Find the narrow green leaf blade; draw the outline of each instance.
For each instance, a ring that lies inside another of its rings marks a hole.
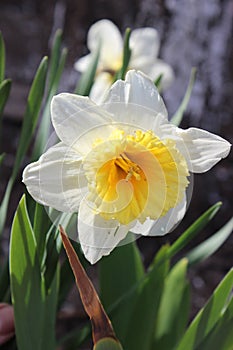
[[[188,86],[186,92],[182,101],[178,109],[174,115],[171,119],[171,123],[175,124],[175,125],[179,126],[183,118],[184,112],[186,111],[191,95],[196,76],[196,68],[192,68],[191,72]]]
[[[49,66],[48,79],[48,91],[50,92],[54,84],[54,81],[57,73],[57,69],[59,65],[60,57],[61,53],[62,35],[62,30],[60,29],[58,29],[55,34],[54,37],[52,46],[50,62]]]
[[[7,80],[2,81],[0,85],[0,115],[2,115],[4,108],[9,96],[11,87],[11,83],[12,83],[10,79],[5,79]]]
[[[215,290],[213,294],[204,308],[200,310],[200,311],[191,324],[184,335],[176,350],[196,350],[203,340],[213,328],[215,326],[222,314],[228,301],[228,299],[233,287],[233,268],[229,272]]]
[[[40,110],[42,103],[44,94],[46,79],[47,70],[48,62],[48,58],[44,57],[41,62],[37,71],[30,90],[27,103],[26,111],[24,115],[23,124],[21,133],[15,162],[12,176],[15,180],[16,175],[18,171],[23,158],[27,150],[30,143],[36,127]]]
[[[208,239],[190,251],[187,255],[188,260],[190,265],[196,264],[203,260],[207,258],[218,250],[223,243],[225,242],[232,232],[233,230],[233,218],[231,218],[223,227]]]
[[[180,251],[182,249],[200,232],[213,218],[216,214],[220,208],[222,204],[223,203],[219,202],[217,203],[211,207],[194,222],[172,245],[169,250],[168,255],[170,258]]]
[[[5,155],[4,153],[0,155],[0,167],[3,161],[4,161]]]
[[[209,333],[204,339],[197,347],[197,350],[203,350],[201,349],[210,350],[216,349],[227,350],[232,350],[233,348],[233,331],[232,333],[233,325],[233,300],[231,297],[231,299],[228,306],[221,317],[220,318],[217,323]]]
[[[29,219],[26,207],[25,196],[23,196],[20,202],[13,221],[10,245],[10,275],[12,296],[12,300],[14,307],[14,311],[16,332],[17,342],[19,350],[40,349],[42,326],[43,320],[41,310],[42,294],[40,270],[36,252],[36,244],[35,239]]]
[[[47,94],[46,102],[41,120],[35,142],[34,147],[32,154],[32,161],[37,160],[43,152],[48,141],[49,136],[51,127],[50,108],[52,98],[57,92],[58,88],[61,78],[65,65],[67,56],[67,50],[68,49],[64,48],[61,53],[60,60],[53,74],[50,72],[48,95]],[[50,69],[54,69],[51,63],[50,65]],[[53,60],[53,55],[50,59]]]
[[[4,80],[5,70],[5,46],[3,38],[1,31],[0,32],[0,83]]]
[[[90,64],[88,68],[81,76],[75,89],[75,93],[80,95],[87,96],[89,95],[91,88],[93,84],[97,68],[100,54],[101,43],[100,43],[98,48],[94,54],[90,62]]]
[[[137,296],[133,311],[131,315],[125,338],[122,342],[124,348],[128,350],[149,350],[150,348],[154,332],[155,323],[156,321],[160,303],[163,292],[165,278],[168,272],[169,266],[169,261],[165,259],[167,253],[168,247],[164,245],[156,256],[155,260],[142,285]]]
[[[34,215],[33,228],[34,233],[37,244],[37,252],[38,258],[41,264],[45,253],[45,249],[46,237],[49,230],[52,224],[45,210],[44,206],[38,203],[36,203],[35,211]]]
[[[188,263],[187,259],[182,259],[175,265],[169,273],[166,278],[164,289],[162,296],[155,328],[155,335],[152,343],[151,350],[156,349],[165,350],[174,348],[180,338],[184,333],[188,320],[190,303],[189,300],[189,289],[186,274],[187,276],[187,269]]]
[[[115,80],[120,79],[124,79],[127,71],[131,55],[131,50],[129,44],[131,33],[131,29],[129,28],[127,28],[125,32],[124,39],[123,57],[122,66],[120,70],[116,73],[114,81]]]
[[[144,276],[144,269],[140,253],[137,247],[136,242],[133,242],[128,244],[117,247],[109,256],[102,258],[99,264],[100,297],[103,304],[105,308],[107,308],[114,303],[121,297],[134,285]],[[110,279],[113,281],[109,284]],[[114,279],[111,277],[114,276]]]

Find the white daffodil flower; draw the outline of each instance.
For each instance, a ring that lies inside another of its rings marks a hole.
[[[98,49],[99,43],[101,46],[101,50],[97,69],[97,73],[95,81],[90,93],[91,99],[97,103],[101,103],[108,88],[112,85],[115,74],[122,66],[123,50],[123,39],[120,32],[113,22],[105,19],[97,22],[90,27],[87,38],[87,46],[91,53],[79,59],[75,64],[75,69],[81,73],[85,72],[88,68],[92,57]],[[160,42],[157,30],[153,28],[147,27],[146,28],[134,29],[131,34],[129,45],[132,51],[128,69],[134,69],[139,70],[148,75],[154,81],[162,74],[161,86],[163,89],[169,86],[172,81],[174,76],[172,68],[158,57]]]
[[[230,150],[230,144],[222,138],[209,132],[197,128],[181,129],[168,122],[166,107],[152,81],[142,73],[131,70],[126,75],[125,81],[119,80],[113,84],[101,106],[97,105],[87,97],[66,93],[59,94],[53,98],[51,108],[52,122],[60,142],[46,151],[37,162],[29,164],[24,170],[23,181],[32,197],[41,204],[49,206],[63,212],[78,212],[78,238],[85,256],[91,263],[95,263],[104,255],[108,255],[126,236],[129,230],[135,234],[150,235],[162,235],[170,231],[183,217],[187,208],[186,191],[189,185],[189,173],[202,173],[210,169],[222,158],[226,157]]]

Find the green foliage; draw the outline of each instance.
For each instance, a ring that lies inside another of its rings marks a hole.
[[[49,64],[47,77],[46,82],[47,87],[46,91],[46,95],[45,106],[43,110],[42,116],[33,151],[32,159],[36,161],[44,150],[49,137],[51,125],[50,112],[50,106],[52,98],[57,92],[60,81],[64,68],[67,56],[67,49],[65,48],[62,49],[62,32],[59,28],[55,34],[54,38],[51,52],[51,56],[49,60]]]
[[[125,32],[124,40],[123,57],[122,66],[120,70],[116,73],[114,80],[116,80],[120,79],[124,80],[125,76],[126,73],[128,68],[131,55],[131,50],[129,44],[131,32],[131,28],[127,28]]]
[[[0,85],[3,82],[5,74],[5,46],[4,42],[1,31],[0,33]]]
[[[20,202],[13,221],[10,246],[10,273],[12,300],[14,307],[15,324],[18,349],[21,350],[33,349],[44,350],[50,350],[55,349],[55,326],[56,296],[58,284],[58,269],[54,276],[53,283],[46,289],[37,253],[37,246],[35,236],[28,215],[26,206],[25,197],[23,196]]]
[[[187,257],[190,265],[199,263],[201,261],[207,258],[218,250],[221,245],[225,242],[232,232],[233,228],[233,217],[232,219],[228,221],[228,223],[223,226],[220,230],[202,243],[193,249],[192,250],[192,251],[188,253]]]
[[[18,172],[23,159],[27,151],[33,136],[36,127],[39,114],[43,98],[45,88],[45,84],[47,71],[47,62],[48,60],[46,56],[41,62],[37,71],[30,90],[27,102],[26,110],[24,115],[22,128],[19,142],[17,150],[16,157],[12,174],[7,186],[3,200],[1,204],[0,211],[1,222],[0,223],[0,235],[3,229],[6,217],[10,196],[15,179]]]
[[[178,109],[174,115],[171,119],[171,123],[175,124],[175,125],[179,126],[183,118],[184,112],[186,111],[191,95],[196,76],[196,68],[192,68],[188,86],[186,92],[180,105]]]
[[[176,350],[188,350],[201,349],[206,350],[211,348],[202,347],[203,342],[208,343],[214,338],[217,339],[219,334],[218,344],[220,342],[224,343],[226,341],[225,336],[220,335],[219,329],[224,323],[229,331],[229,322],[231,325],[231,330],[233,326],[232,303],[232,296],[230,297],[232,291],[233,285],[233,270],[231,270],[219,285],[204,308],[201,310],[193,321],[181,340],[179,345]],[[230,335],[230,347],[218,347],[213,346],[212,349],[214,348],[223,350],[232,349],[233,343],[232,332],[229,332],[228,339]],[[227,338],[227,342],[229,341]]]
[[[166,277],[164,288],[155,325],[155,333],[152,342],[151,350],[156,349],[166,350],[167,349],[173,349],[176,344],[184,332],[187,324],[190,308],[190,300],[189,285],[187,281],[187,259],[182,259],[174,266]]]
[[[82,74],[75,89],[75,93],[84,96],[88,96],[91,90],[91,88],[93,84],[96,73],[97,68],[100,54],[101,44],[100,42],[98,48],[96,51],[93,55],[87,70]]]

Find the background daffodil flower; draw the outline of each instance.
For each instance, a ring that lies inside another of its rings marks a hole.
[[[119,80],[113,84],[101,105],[97,105],[89,98],[67,93],[63,93],[54,97],[51,106],[52,123],[60,142],[46,151],[37,162],[29,164],[24,170],[23,180],[29,192],[35,200],[63,212],[78,212],[78,238],[87,259],[93,264],[103,256],[107,255],[125,238],[129,230],[135,234],[150,235],[162,235],[170,231],[183,217],[187,208],[186,191],[188,187],[190,173],[200,173],[208,171],[222,158],[226,157],[230,150],[230,144],[222,138],[205,130],[194,128],[183,130],[168,122],[166,108],[153,82],[142,73],[131,70],[126,75],[125,81]]]
[[[92,57],[98,49],[99,44],[101,45],[100,54],[95,82],[91,90],[90,97],[97,103],[102,101],[104,94],[113,82],[114,77],[116,73],[122,66],[123,50],[123,39],[121,33],[114,23],[105,19],[97,22],[90,27],[87,38],[87,46],[91,53],[79,59],[75,64],[75,69],[80,72],[85,72],[88,68]],[[131,34],[129,44],[131,51],[131,55],[129,63],[129,69],[134,69],[139,70],[148,75],[154,82],[162,73],[161,87],[163,89],[169,86],[173,79],[174,74],[172,68],[162,60],[158,58],[160,42],[157,30],[151,27],[147,27],[133,30]]]

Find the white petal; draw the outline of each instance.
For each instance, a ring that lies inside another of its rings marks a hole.
[[[30,164],[26,167],[23,173],[23,181],[27,187],[27,190],[36,201],[44,205],[49,206],[63,212],[77,212],[82,198],[87,192],[87,184],[86,179],[81,167],[82,159],[79,154],[62,143],[60,143],[50,148],[46,153],[44,153],[38,161]]]
[[[144,235],[148,235],[151,229],[155,223],[155,221],[150,219],[146,219],[146,220],[142,225],[138,220],[134,227],[130,230],[132,233]]]
[[[75,62],[74,67],[77,71],[81,72],[81,73],[86,71],[88,68],[92,57],[91,54],[89,54],[87,55],[83,57],[82,57]]]
[[[73,94],[63,93],[54,97],[51,106],[52,122],[58,136],[64,143],[77,149],[80,153],[84,154],[91,148],[94,141],[100,137],[99,131],[95,129],[106,124],[106,128],[111,124],[112,120],[108,113],[95,104],[87,97],[80,96]],[[86,134],[89,137],[85,137]]]
[[[157,59],[150,68],[150,71],[147,73],[151,79],[155,80],[154,81],[162,74],[161,86],[163,90],[164,89],[168,88],[170,86],[174,79],[174,73],[172,67],[163,61],[159,59]]]
[[[78,216],[78,235],[81,246],[85,256],[90,262],[92,264],[96,263],[102,256],[109,255],[112,250],[116,247],[121,240],[125,238],[131,226],[119,225],[116,220],[109,220],[105,221],[100,215],[96,214],[94,210],[89,206],[87,201],[83,199],[80,205],[80,208]]]
[[[154,85],[152,81],[142,73],[131,70],[126,75],[125,81],[119,80],[112,85],[102,105],[104,109],[113,114],[115,121],[126,123],[141,127],[146,130],[156,129],[157,126],[163,123],[167,123],[167,111],[163,101]]]
[[[111,69],[115,70],[119,69],[122,62],[122,56],[123,42],[122,37],[120,32],[113,22],[105,19],[97,22],[90,27],[87,40],[87,45],[90,51],[94,52],[98,47],[100,43],[101,47],[99,62],[102,67],[100,68]]]
[[[183,218],[186,212],[187,208],[187,203],[186,196],[184,196],[184,199],[175,207],[169,210],[168,213],[159,219],[155,221],[149,232],[147,231],[145,234],[142,232],[143,235],[156,236],[161,236],[166,234],[170,232],[175,229],[175,228]]]
[[[145,74],[147,69],[146,64],[147,61],[155,61],[158,55],[160,43],[158,33],[156,29],[147,27],[149,28],[142,28],[133,30],[130,37],[130,47],[132,51],[129,66],[135,69],[141,69]],[[142,58],[145,64],[141,67]]]
[[[177,142],[177,146],[184,155],[186,159],[189,159],[188,163],[190,163],[189,170],[195,173],[202,173],[207,171],[212,168],[215,164],[228,155],[230,151],[231,145],[228,141],[219,136],[204,130],[196,128],[191,128],[184,130],[177,128],[177,134],[182,138],[182,142]]]
[[[100,73],[96,78],[89,95],[91,99],[92,100],[97,104],[101,104],[103,101],[106,93],[110,87],[112,83],[112,77],[109,73],[103,72],[104,73]]]

